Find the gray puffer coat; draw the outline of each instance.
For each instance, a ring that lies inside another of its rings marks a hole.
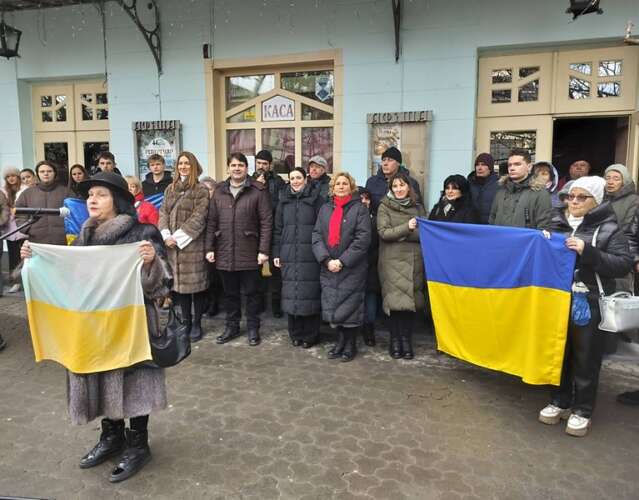
[[[320,265],[315,258],[312,247],[312,235],[319,210],[324,201],[320,196],[319,188],[309,183],[298,193],[292,192],[289,185],[280,192],[280,200],[276,210],[272,257],[280,259],[282,279],[281,306],[284,312],[297,316],[319,315],[321,303],[320,276]]]
[[[425,217],[425,210],[421,205],[412,203],[408,206],[403,206],[393,199],[386,197],[381,201],[378,211],[377,226],[380,242],[378,269],[382,288],[383,308],[385,314],[389,315],[391,311],[416,311],[422,309],[425,304],[425,276],[418,229],[411,231],[408,226],[408,221],[415,217]]]
[[[358,199],[354,198],[344,206],[344,215],[342,219],[339,244],[333,248],[328,246],[329,221],[335,208],[332,199],[321,207],[313,232],[313,252],[318,262],[322,264],[320,276],[322,318],[334,327],[339,326],[350,328],[359,327],[364,321],[364,300],[368,265],[367,256],[371,239],[371,226],[369,210]],[[326,264],[331,259],[339,259],[343,265],[341,271],[334,273],[329,271]]]

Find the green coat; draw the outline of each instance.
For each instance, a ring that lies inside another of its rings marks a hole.
[[[425,217],[424,208],[419,204],[405,207],[385,196],[380,203],[377,216],[377,229],[379,237],[379,254],[378,267],[383,299],[383,310],[388,316],[391,311],[416,311],[423,308],[425,304],[425,277],[418,230],[409,231],[408,222],[411,218],[419,216]]]
[[[551,197],[543,184],[530,176],[525,180],[519,183],[515,183],[505,176],[499,180],[500,186],[493,201],[489,218],[489,224],[514,227],[545,229],[549,227],[552,215],[552,204]]]

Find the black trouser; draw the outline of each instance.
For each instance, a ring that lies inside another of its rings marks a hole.
[[[21,240],[10,241],[8,240],[6,241],[8,249],[9,263],[9,271],[12,272],[19,264],[21,260],[20,255],[20,250],[25,239],[19,239]]]
[[[316,342],[319,336],[321,320],[319,314],[316,314],[308,316],[296,316],[288,314],[288,331],[291,340],[298,340],[304,342]]]
[[[207,289],[207,293],[208,301],[207,308],[215,307],[219,303],[222,292],[222,282],[219,274],[214,264],[208,263],[209,288]]]
[[[398,336],[411,337],[412,335],[415,317],[416,313],[412,311],[391,311],[388,317],[389,327],[391,334]]]
[[[599,381],[599,376],[605,345],[607,333],[599,331],[597,327],[600,321],[600,311],[596,301],[589,300],[592,317],[588,325],[581,327],[576,325],[570,320],[562,370],[560,387],[552,391],[552,403],[561,408],[572,408],[573,412],[583,417],[590,418],[594,409]]]
[[[270,283],[271,297],[271,304],[275,304],[279,305],[281,302],[281,292],[282,286],[281,269],[275,266],[273,260],[269,258],[269,267],[271,274],[269,278],[261,277],[261,291],[263,299],[263,305],[265,310],[266,308],[269,285]]]
[[[200,321],[205,311],[207,303],[207,291],[190,294],[181,294],[173,291],[173,299],[180,308],[182,313],[182,317],[184,321],[189,322],[195,321],[196,322]]]
[[[241,318],[241,290],[243,285],[246,298],[246,305],[247,327],[249,330],[254,329],[259,329],[260,325],[261,298],[260,294],[260,270],[255,270],[233,271],[218,271],[222,279],[225,297],[226,325],[238,329]]]
[[[145,415],[143,416],[133,417],[129,419],[130,421],[130,427],[131,429],[139,432],[143,432],[147,431],[148,427],[149,415]],[[120,422],[124,423],[124,419],[115,420],[107,419],[114,423]]]

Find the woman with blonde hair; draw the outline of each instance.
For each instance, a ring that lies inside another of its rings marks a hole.
[[[190,330],[191,340],[195,342],[202,338],[201,319],[207,303],[208,274],[205,258],[205,233],[209,203],[209,193],[206,187],[197,181],[203,171],[196,157],[187,150],[179,154],[172,184],[165,191],[164,200],[160,210],[159,228],[167,248],[168,260],[172,270],[174,279],[172,289],[174,302],[179,306],[184,320],[191,325]]]
[[[13,211],[17,199],[28,187],[21,182],[20,171],[15,167],[5,167],[2,172],[3,181],[2,190],[6,198],[10,210],[8,223],[4,231],[0,231],[0,233],[14,231],[17,227],[15,218]],[[18,232],[6,238],[9,258],[9,274],[17,267],[20,262],[20,249],[26,238],[25,234]],[[14,293],[20,291],[21,285],[17,282],[10,288],[9,293]],[[2,254],[2,243],[0,240],[0,257]]]
[[[128,175],[124,177],[127,182],[129,191],[134,197],[135,201],[134,205],[136,209],[138,220],[141,223],[151,224],[157,226],[159,219],[159,215],[158,211],[153,204],[144,200],[144,198],[141,181],[135,176]]]
[[[320,277],[322,318],[338,331],[338,341],[328,352],[328,359],[340,358],[345,362],[351,361],[356,355],[356,333],[364,320],[364,302],[367,274],[367,254],[371,240],[371,223],[368,209],[362,204],[357,193],[357,185],[353,177],[345,171],[334,175],[329,186],[329,201],[320,208],[312,238],[313,252],[317,261],[321,264]]]

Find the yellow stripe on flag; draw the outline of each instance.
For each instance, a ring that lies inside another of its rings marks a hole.
[[[47,359],[58,362],[74,373],[92,373],[128,367],[143,361],[152,359],[147,331],[146,314],[144,305],[133,305],[111,310],[83,312],[65,309],[43,302],[30,300],[26,304],[36,361]]]
[[[568,314],[571,298],[570,293],[561,290],[532,286],[517,288],[499,289],[464,287],[429,281],[428,286],[437,339],[438,349],[453,356],[481,366],[519,376],[527,383],[559,385],[568,324]]]

